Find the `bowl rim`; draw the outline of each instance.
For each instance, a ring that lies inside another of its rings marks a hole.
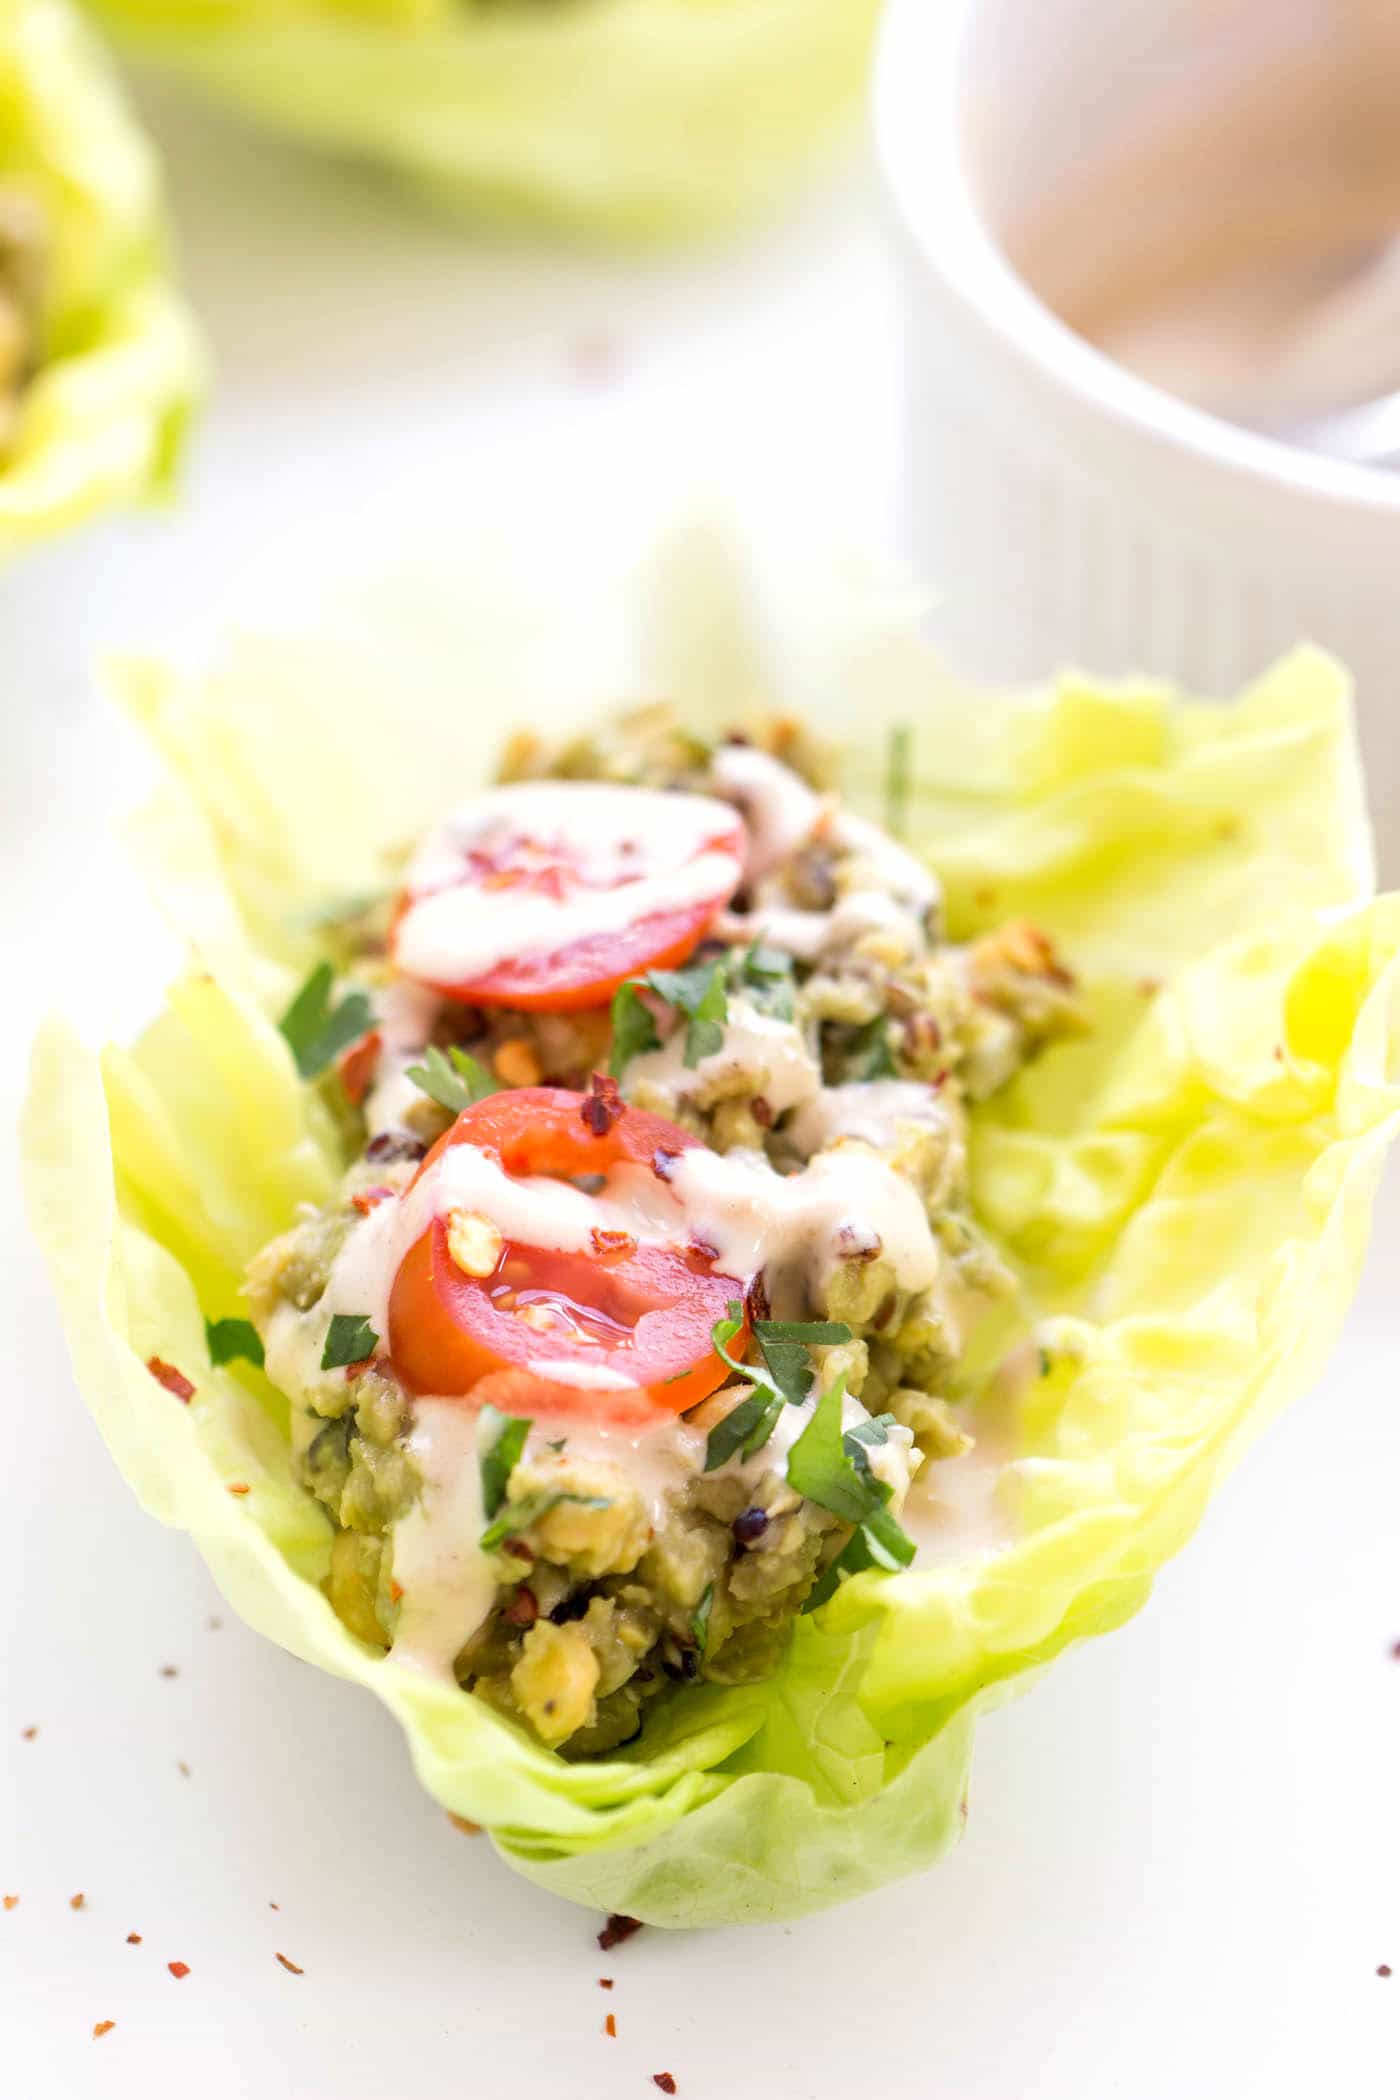
[[[1004,257],[977,208],[964,164],[958,94],[964,71],[966,39],[980,0],[887,0],[876,56],[871,93],[873,132],[886,193],[931,285],[1031,380],[1050,385],[1101,425],[1203,469],[1251,484],[1260,495],[1281,493],[1355,514],[1388,517],[1400,514],[1400,473],[1333,460],[1241,428],[1133,374],[1077,334],[1051,311]]]

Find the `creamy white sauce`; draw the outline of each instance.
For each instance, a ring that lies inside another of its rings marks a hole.
[[[441,1002],[437,994],[405,979],[396,979],[374,992],[372,1004],[382,1045],[373,1081],[363,1105],[369,1137],[404,1127],[407,1110],[424,1098],[416,1083],[407,1077],[407,1069],[423,1058]]]
[[[821,1090],[820,1066],[798,1025],[762,1012],[741,996],[730,999],[722,1046],[689,1069],[684,1062],[686,1028],[678,1026],[660,1050],[643,1053],[628,1064],[624,1082],[629,1095],[646,1087],[672,1102],[723,1094],[728,1083],[740,1072],[759,1075],[753,1091],[761,1094],[776,1115],[814,1098]]]
[[[877,1148],[891,1148],[898,1140],[901,1124],[950,1129],[953,1118],[943,1094],[923,1082],[887,1078],[824,1088],[796,1114],[786,1133],[801,1153],[814,1154],[844,1137],[855,1138]]]
[[[670,1178],[701,1238],[717,1249],[717,1268],[743,1277],[764,1270],[774,1308],[789,1304],[822,1269],[840,1259],[842,1228],[855,1228],[865,1236],[875,1233],[901,1287],[912,1292],[932,1287],[939,1274],[939,1256],[922,1203],[913,1185],[860,1144],[845,1144],[815,1157],[798,1173],[784,1177],[775,1172],[764,1155],[740,1150],[721,1156],[700,1147],[680,1155]]]
[[[453,1659],[486,1619],[498,1587],[492,1560],[478,1544],[484,1523],[477,1438],[479,1415],[450,1400],[419,1399],[406,1448],[421,1472],[421,1496],[392,1530],[392,1573],[403,1594],[390,1658],[451,1684]]]
[[[647,916],[728,899],[740,876],[735,855],[708,843],[734,830],[731,808],[711,797],[581,782],[542,782],[497,788],[472,799],[420,850],[409,870],[405,887],[413,899],[393,935],[397,967],[424,981],[451,984],[482,976],[500,965],[551,955],[578,941],[620,930]],[[470,852],[522,861],[535,847],[541,863],[560,861],[567,871],[561,896],[517,883],[486,889],[476,876],[464,881],[463,858]]]
[[[827,805],[796,773],[768,754],[747,745],[721,745],[713,756],[709,778],[717,793],[736,806],[744,817],[748,843],[745,858],[745,877],[751,884],[788,858],[807,841]]]

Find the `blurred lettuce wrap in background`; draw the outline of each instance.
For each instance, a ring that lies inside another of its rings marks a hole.
[[[500,221],[545,220],[615,236],[654,237],[715,224],[773,202],[858,106],[878,7],[875,0],[93,0],[101,19],[132,53],[279,129],[317,145],[383,162],[443,203]]]
[[[1020,698],[970,694],[950,683],[897,612],[812,578],[805,626],[782,618],[730,547],[681,535],[645,572],[637,691],[665,690],[716,726],[763,697],[834,735],[860,722],[845,784],[877,808],[880,731],[902,722],[912,730],[911,832],[942,876],[955,938],[1026,913],[1052,930],[1082,978],[1094,1028],[1052,1048],[974,1115],[973,1183],[982,1219],[1023,1278],[1022,1300],[985,1344],[966,1405],[1001,1543],[959,1533],[900,1575],[858,1574],[800,1626],[779,1675],[763,1685],[682,1690],[622,1753],[569,1764],[476,1700],[385,1661],[346,1632],[322,1593],[331,1528],[292,1474],[284,1402],[255,1369],[211,1364],[204,1320],[238,1315],[244,1262],[304,1201],[323,1202],[340,1165],[334,1135],[274,1023],[316,947],[315,905],[380,881],[386,856],[484,774],[505,721],[555,728],[619,683],[579,645],[567,654],[578,684],[533,692],[524,636],[446,655],[431,676],[421,616],[417,640],[247,642],[209,679],[142,662],[125,668],[124,695],[171,770],[140,833],[161,901],[191,944],[190,966],[137,1044],[93,1056],[59,1023],[37,1044],[26,1128],[28,1200],[59,1291],[78,1378],[114,1455],[151,1512],[191,1532],[230,1601],[286,1649],[374,1690],[402,1723],[420,1779],[447,1809],[488,1827],[501,1852],[531,1878],[575,1900],[673,1926],[787,1917],[865,1891],[934,1860],[961,1830],[974,1720],[1076,1640],[1114,1627],[1138,1607],[1247,1437],[1316,1375],[1358,1280],[1380,1159],[1400,1115],[1400,899],[1373,899],[1345,677],[1327,658],[1301,651],[1229,707],[1185,702],[1143,685],[1104,691],[1075,678]],[[145,1368],[156,1356],[195,1387],[184,1405]]]
[[[0,555],[75,524],[106,507],[158,493],[169,483],[201,368],[192,328],[170,282],[157,161],[122,102],[103,55],[79,18],[60,0],[0,0]]]

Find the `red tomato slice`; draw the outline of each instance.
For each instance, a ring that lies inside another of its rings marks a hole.
[[[600,1227],[588,1251],[542,1248],[506,1239],[490,1276],[465,1275],[449,1253],[447,1220],[438,1216],[409,1249],[390,1288],[388,1340],[395,1373],[412,1392],[466,1396],[517,1411],[555,1412],[624,1422],[687,1411],[723,1382],[729,1371],[713,1349],[711,1333],[733,1300],[745,1303],[749,1280],[716,1273],[705,1250],[689,1243],[679,1214],[675,1244],[634,1239],[615,1230],[614,1214],[600,1211]],[[419,1177],[450,1147],[466,1144],[493,1153],[509,1176],[604,1177],[624,1166],[652,1170],[658,1155],[677,1155],[698,1142],[665,1119],[623,1106],[613,1090],[589,1095],[544,1087],[504,1091],[466,1110],[426,1156]]]
[[[472,800],[418,854],[398,903],[390,936],[390,953],[400,972],[456,1000],[537,1010],[562,1011],[602,1006],[629,975],[684,962],[741,881],[745,840],[743,822],[729,805],[704,796],[582,782],[537,782],[494,789]]]

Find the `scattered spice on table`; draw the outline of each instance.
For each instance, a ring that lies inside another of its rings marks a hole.
[[[5,1894],[0,1900],[3,1905],[3,1909],[8,1912],[18,1906],[20,1899],[19,1894]]]
[[[457,1830],[469,1836],[481,1835],[482,1826],[453,1812],[448,1812],[448,1820]]]
[[[1390,1649],[1390,1657],[1395,1660],[1400,1660],[1400,1637],[1392,1642]]]
[[[652,2075],[652,2081],[664,2094],[673,2095],[677,2092],[676,2081],[671,2073],[663,2071]]]
[[[126,1944],[137,1945],[142,1944],[142,1934],[135,1932],[130,1932],[126,1937]]]
[[[92,2032],[94,2038],[101,2038],[111,2031],[116,2024],[111,2018],[95,2022]]]
[[[269,1907],[275,1911],[280,1911],[280,1904],[274,1901],[269,1900]]]
[[[84,1892],[78,1892],[69,1898],[69,1907],[74,1911],[81,1911],[87,1906]]]
[[[177,1980],[183,1980],[190,1972],[189,1965],[182,1961],[170,1961],[167,1965],[170,1974]]]
[[[164,1678],[171,1679],[177,1677],[179,1673],[177,1666],[167,1664],[161,1666],[159,1674]]]
[[[37,1724],[25,1727],[21,1732],[22,1739],[29,1741],[35,1739],[39,1731]]]
[[[605,1990],[612,1990],[614,1987],[614,1979],[610,1977],[600,1977],[598,1980],[599,1987]]]
[[[642,1928],[642,1921],[625,1914],[611,1914],[597,1936],[597,1943],[604,1952],[628,1939]]]
[[[1376,1973],[1378,1977],[1389,1978],[1392,1974],[1392,1968],[1390,1964],[1386,1963],[1382,1963],[1377,1965]]]
[[[293,1962],[283,1952],[276,1952],[276,1959],[288,1972],[298,1976],[304,1974],[303,1968]]]
[[[610,2012],[605,2018],[604,2031],[609,2038],[616,2038],[617,2030],[615,2015]]]

